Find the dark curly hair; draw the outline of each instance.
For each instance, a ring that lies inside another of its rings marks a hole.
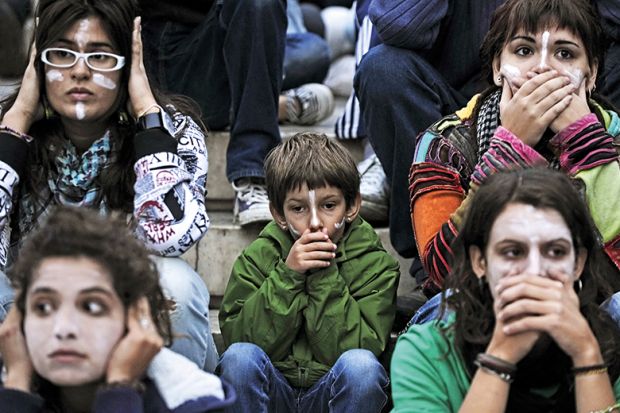
[[[117,218],[105,217],[93,210],[86,208],[58,207],[50,215],[45,224],[27,239],[20,251],[16,262],[7,273],[16,292],[16,304],[22,314],[26,314],[25,303],[27,292],[39,267],[45,259],[53,257],[65,257],[86,258],[92,260],[109,272],[115,290],[126,309],[142,297],[146,297],[149,303],[152,317],[159,333],[168,346],[172,341],[171,325],[166,301],[159,283],[159,275],[155,264],[151,259],[142,242],[136,239],[127,226],[126,222]]]
[[[520,203],[543,209],[551,209],[559,212],[570,231],[575,249],[583,248],[588,252],[585,267],[581,276],[582,288],[578,293],[580,309],[598,340],[604,360],[609,367],[610,376],[614,381],[620,373],[620,329],[599,305],[620,288],[617,271],[602,251],[601,243],[588,209],[575,186],[568,177],[559,172],[544,168],[531,168],[493,174],[476,192],[462,227],[452,246],[454,251],[452,271],[445,281],[442,306],[442,316],[449,309],[455,312],[455,323],[443,330],[444,334],[454,334],[455,346],[461,353],[469,371],[473,374],[475,368],[473,361],[478,353],[484,352],[491,339],[495,323],[493,308],[493,298],[487,284],[482,288],[472,268],[469,250],[471,246],[477,246],[481,251],[485,251],[493,224],[508,204]],[[448,290],[455,292],[447,295]]]

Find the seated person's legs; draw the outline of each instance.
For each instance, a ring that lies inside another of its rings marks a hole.
[[[620,108],[620,42],[613,42],[607,53],[605,60],[605,68],[603,74],[604,81],[600,89],[600,93],[609,98],[616,108]]]
[[[440,118],[442,114],[454,111],[466,103],[464,98],[446,82],[436,70],[418,54],[412,51],[384,45],[380,45],[371,49],[362,60],[355,79],[355,87],[359,97],[362,114],[367,134],[383,166],[392,188],[390,202],[390,235],[392,243],[398,253],[404,257],[417,257],[410,219],[408,184],[408,174],[415,147],[415,137],[430,124]]]
[[[206,371],[213,372],[217,364],[218,355],[212,335],[210,325],[208,312],[209,300],[209,295],[206,285],[200,277],[186,262],[179,258],[170,258],[155,256],[153,258],[157,266],[160,276],[160,283],[166,297],[174,302],[170,315],[174,337],[172,350],[183,355],[194,362]]]
[[[218,368],[221,378],[233,386],[237,394],[237,400],[230,410],[236,413],[263,411],[294,411],[296,406],[295,393],[283,375],[274,367],[269,358],[261,348],[251,343],[234,343],[222,354]]]
[[[306,412],[354,412],[358,413],[369,412],[380,412],[387,402],[387,396],[388,376],[384,369],[372,352],[362,349],[353,349],[345,352],[340,356],[330,371],[305,393],[300,402],[300,410]]]
[[[14,293],[9,281],[4,272],[0,271],[0,323],[2,323],[6,317],[11,305],[12,305],[14,298]]]

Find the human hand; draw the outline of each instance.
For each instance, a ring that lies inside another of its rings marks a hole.
[[[159,334],[153,322],[148,301],[146,297],[141,297],[137,302],[128,309],[127,320],[127,334],[122,338],[113,351],[107,366],[106,383],[121,382],[131,382],[140,378],[155,355],[159,352],[163,345],[163,339]]]
[[[35,67],[36,47],[33,43],[31,50],[29,62],[23,76],[20,88],[18,94],[14,103],[11,107],[4,115],[2,120],[2,124],[12,129],[21,133],[26,134],[33,123],[43,117],[43,109],[41,104],[39,82]]]
[[[557,71],[553,70],[538,74],[528,73],[528,78],[514,94],[509,81],[504,81],[500,106],[500,116],[502,126],[510,131],[527,145],[533,147],[539,142],[544,132],[557,117],[567,108],[571,101],[574,88],[568,77],[558,75]]]
[[[130,102],[129,109],[132,116],[137,117],[143,115],[148,111],[153,110],[157,104],[151,89],[146,72],[143,60],[143,48],[141,36],[141,17],[134,18],[134,26],[132,34],[132,60],[128,85],[128,90]]]
[[[590,107],[589,109],[586,88],[586,83],[587,79],[584,78],[578,89],[572,94],[572,98],[569,104],[556,118],[550,125],[550,127],[554,133],[558,133],[564,129],[585,116],[591,112]]]
[[[336,245],[331,241],[326,233],[322,231],[316,232],[312,232],[306,228],[301,237],[296,240],[288,254],[286,261],[286,265],[291,269],[299,273],[304,273],[309,270],[328,267],[335,256]]]
[[[497,288],[497,303],[500,308],[497,317],[503,324],[503,333],[509,337],[516,336],[528,332],[547,333],[567,355],[573,359],[575,365],[591,364],[590,359],[600,353],[598,343],[585,318],[580,311],[578,298],[573,288],[573,275],[560,270],[550,270],[547,277],[535,275],[520,275],[512,277],[506,277],[499,282]],[[588,360],[582,363],[580,359]]]
[[[28,353],[25,339],[23,335],[21,326],[22,322],[22,315],[14,304],[10,310],[5,320],[0,326],[0,352],[2,355],[3,361],[8,374],[4,383],[4,387],[29,392],[33,373],[33,366]]]

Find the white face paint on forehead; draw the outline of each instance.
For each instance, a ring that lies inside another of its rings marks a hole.
[[[539,67],[543,67],[547,65],[548,47],[549,39],[550,35],[549,31],[544,31],[542,35],[542,43],[541,56],[541,60],[539,66]]]
[[[85,115],[85,104],[82,102],[77,102],[75,107],[76,113],[76,117],[80,120],[84,119]]]
[[[94,73],[92,76],[93,82],[107,89],[113,90],[117,87],[116,83],[109,78],[104,75],[100,73]]]
[[[87,18],[80,21],[78,30],[76,31],[74,40],[82,50],[85,48],[89,40],[89,30],[90,22],[88,18]]]
[[[55,69],[52,69],[46,72],[46,76],[47,80],[51,82],[64,80],[64,77],[60,71]]]

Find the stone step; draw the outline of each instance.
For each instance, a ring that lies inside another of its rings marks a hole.
[[[226,177],[226,151],[230,137],[229,132],[225,131],[221,132],[211,132],[207,139],[207,146],[209,161],[206,204],[208,211],[232,211],[234,196],[234,192]],[[335,108],[332,115],[316,125],[311,126],[283,125],[280,128],[282,138],[286,139],[299,132],[310,132],[323,133],[330,137],[335,139],[334,128],[335,123],[338,116],[342,111],[345,103],[344,99],[337,99],[335,103]],[[363,143],[359,140],[341,140],[340,142],[349,150],[356,162],[361,161],[363,154]]]

